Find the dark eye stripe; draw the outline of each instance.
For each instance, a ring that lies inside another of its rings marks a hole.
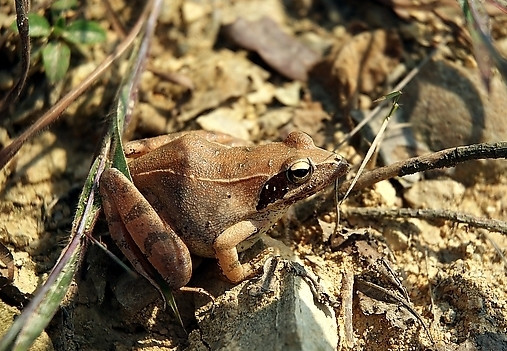
[[[257,210],[261,210],[265,208],[270,204],[283,197],[289,190],[287,176],[286,178],[285,172],[276,175],[270,179],[264,185],[262,189],[260,194],[259,201],[256,207]]]

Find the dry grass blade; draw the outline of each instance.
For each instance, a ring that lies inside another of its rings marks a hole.
[[[505,0],[488,0],[489,3],[491,3],[503,12],[506,13],[507,13],[507,1]]]
[[[471,35],[473,45],[476,59],[485,85],[489,90],[489,83],[491,72],[491,61],[494,63],[503,77],[505,83],[507,80],[507,60],[503,58],[493,44],[489,29],[489,18],[482,3],[476,0],[460,0],[459,3],[461,7],[468,25],[468,29]],[[507,5],[502,1],[496,0],[491,2],[504,11],[507,9]]]
[[[354,283],[354,272],[350,271],[344,271],[343,274],[341,292],[342,299],[342,303],[340,307],[340,316],[344,319],[344,323],[339,323],[339,333],[343,341],[344,346],[349,349],[353,348],[355,344],[354,338],[353,321],[353,313]]]
[[[361,122],[356,125],[351,131],[347,133],[341,141],[337,143],[335,150],[341,145],[347,142],[365,126],[369,122],[378,115],[378,114],[386,104],[389,99],[382,97],[375,101],[381,102],[377,106],[368,113]],[[445,41],[437,47],[428,55],[415,67],[394,87],[393,91],[400,91],[419,73],[423,66],[429,62],[434,55],[445,45]]]
[[[16,0],[15,3],[17,17],[16,18],[17,25],[21,46],[20,51],[21,55],[21,71],[20,76],[16,84],[11,89],[0,104],[0,113],[3,113],[7,108],[9,106],[16,102],[25,84],[29,70],[30,62],[30,50],[31,50],[29,34],[29,24],[27,15],[29,8],[29,2],[26,0]]]
[[[377,147],[382,139],[383,136],[389,122],[390,117],[391,117],[398,107],[398,101],[401,95],[401,91],[397,91],[386,95],[382,100],[391,99],[391,97],[394,101],[391,109],[388,114],[385,118],[383,123],[380,129],[370,147],[364,159],[361,164],[357,173],[350,184],[348,189],[342,199],[338,205],[339,206],[352,190],[362,173],[367,164],[371,158]]]

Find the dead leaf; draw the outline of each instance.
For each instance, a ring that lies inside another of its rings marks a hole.
[[[340,106],[346,106],[351,97],[358,93],[362,93],[367,94],[373,92],[378,85],[383,82],[392,70],[398,65],[402,52],[402,45],[399,37],[396,33],[387,31],[383,29],[374,30],[361,33],[353,37],[344,45],[337,49],[319,66],[315,73],[319,79],[323,80],[330,90],[337,92]]]
[[[325,140],[324,134],[319,132],[324,128],[324,121],[332,120],[327,112],[322,107],[321,102],[309,101],[304,101],[301,105],[301,107],[295,110],[295,113],[293,118],[293,122],[296,129],[303,131],[313,136],[314,141],[316,145],[323,145]]]
[[[194,84],[195,88],[192,92],[191,97],[187,102],[182,103],[178,117],[178,122],[185,122],[190,120],[202,113],[213,109],[229,100],[233,100],[246,95],[257,90],[269,75],[269,74],[260,67],[254,64],[241,55],[235,54],[227,50],[222,50],[215,53],[207,53],[193,57],[189,57],[180,73],[189,77]],[[193,66],[193,70],[188,68]]]
[[[307,73],[319,59],[319,55],[305,46],[301,43],[281,30],[278,24],[268,17],[264,17],[256,21],[248,21],[242,18],[239,18],[231,24],[224,26],[224,30],[229,37],[238,45],[249,50],[257,52],[266,63],[283,75],[291,79],[305,81],[307,80]]]

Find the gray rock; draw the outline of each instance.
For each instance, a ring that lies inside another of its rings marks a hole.
[[[480,79],[478,70],[463,67],[451,62],[443,60],[434,60],[425,65],[413,81],[403,90],[404,94],[400,101],[401,123],[408,122],[417,141],[424,144],[429,150],[436,151],[457,146],[486,142],[495,142],[507,140],[507,124],[505,124],[505,111],[507,111],[507,88],[498,75],[492,77],[489,94],[485,89]],[[457,167],[453,177],[462,182],[470,184],[478,177],[495,178],[502,174],[507,168],[505,160],[491,160],[487,162],[468,162]]]
[[[275,350],[336,350],[338,342],[336,318],[334,314],[334,310],[325,303],[317,302],[307,279],[301,276],[292,269],[294,263],[276,258],[267,260],[264,273],[261,279],[246,281],[227,290],[217,298],[212,309],[211,302],[202,306],[197,310],[196,315],[201,335],[200,340],[214,350],[260,350],[264,349]]]

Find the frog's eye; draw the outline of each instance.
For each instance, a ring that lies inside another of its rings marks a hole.
[[[310,178],[313,173],[313,167],[309,161],[310,160],[298,160],[289,167],[286,172],[287,179],[294,184],[301,184],[305,182]]]

